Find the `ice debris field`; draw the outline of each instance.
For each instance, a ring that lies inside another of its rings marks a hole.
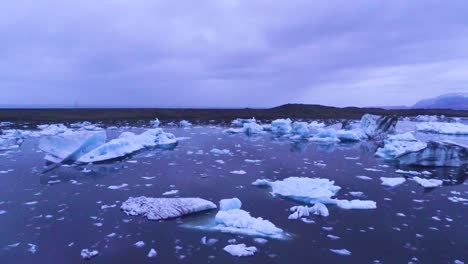
[[[468,159],[468,121],[458,118],[420,116],[401,118],[386,116],[365,115],[359,120],[275,120],[237,119],[228,124],[201,125],[187,121],[161,122],[158,118],[148,122],[133,122],[116,125],[87,122],[33,125],[0,121],[0,225],[3,231],[0,237],[0,259],[2,263],[70,263],[80,263],[84,260],[99,263],[133,262],[140,263],[200,262],[227,263],[244,260],[257,263],[307,263],[312,260],[322,263],[350,262],[367,263],[463,263],[467,261],[467,224],[468,189],[466,183]]]

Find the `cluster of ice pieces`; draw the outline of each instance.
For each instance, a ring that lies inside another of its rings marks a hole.
[[[139,215],[146,217],[150,220],[156,220],[180,217],[184,215],[198,212],[217,208],[215,204],[209,201],[199,198],[154,198],[142,196],[140,197],[131,197],[122,203],[121,209],[128,215],[134,216]]]
[[[412,152],[416,152],[421,150],[427,147],[427,143],[419,141],[414,137],[413,132],[405,132],[407,133],[389,136],[384,142],[384,147],[378,149],[375,155],[387,159],[394,159],[404,154]]]
[[[278,181],[273,181],[262,179],[258,179],[251,184],[258,186],[267,186],[271,188],[271,192],[273,195],[277,195],[301,202],[314,204],[313,211],[318,211],[321,215],[326,214],[324,208],[319,204],[329,204],[336,205],[343,209],[376,209],[376,202],[368,200],[344,200],[333,198],[341,188],[328,179],[299,177],[291,177]],[[305,213],[306,208],[295,208],[295,211],[301,210],[301,213]]]
[[[177,140],[173,134],[164,132],[161,128],[150,129],[138,135],[131,132],[123,132],[118,138],[113,139],[106,143],[106,131],[74,131],[68,130],[60,134],[41,138],[39,145],[40,149],[47,153],[45,158],[52,162],[75,162],[88,163],[109,160],[125,156],[148,147],[155,147],[168,148],[177,145]]]
[[[424,123],[421,123],[416,125],[416,130],[418,131],[432,133],[444,134],[455,135],[468,135],[468,125],[467,125],[460,123],[453,123],[433,122],[428,122]]]
[[[248,247],[244,244],[230,244],[232,245],[228,245],[223,248],[224,250],[233,256],[241,257],[244,256],[252,256],[257,252],[257,248],[253,246]]]

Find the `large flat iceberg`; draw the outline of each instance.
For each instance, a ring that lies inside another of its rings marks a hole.
[[[434,122],[428,122],[424,123],[421,123],[416,125],[416,130],[418,131],[432,133],[444,134],[459,135],[468,135],[468,125],[467,125],[460,123],[454,123]]]
[[[78,131],[74,132],[69,130],[61,134],[52,136],[42,137],[39,143],[39,149],[47,153],[45,159],[57,163],[62,162],[72,162],[76,161],[82,156],[106,142],[106,132],[104,131],[95,132],[83,131]]]
[[[428,142],[426,147],[419,150],[406,153],[400,155],[396,157],[401,165],[407,165],[430,166],[446,166],[459,167],[468,164],[468,146],[458,143],[446,140],[447,141],[432,141]]]
[[[114,159],[125,156],[132,153],[148,147],[163,147],[163,148],[175,146],[177,144],[177,140],[173,134],[164,132],[159,128],[155,129],[150,129],[137,136],[131,132],[125,132],[120,135],[119,138],[114,139],[98,147],[79,158],[78,161],[84,163],[96,162]]]
[[[378,149],[375,154],[377,156],[386,159],[394,159],[404,154],[412,152],[416,152],[421,150],[427,147],[427,143],[423,142],[417,140],[411,132],[406,132],[408,133],[394,135],[390,136],[387,140],[384,141],[384,147]]]
[[[139,215],[146,217],[150,220],[156,220],[180,217],[184,215],[198,212],[217,208],[215,204],[209,201],[199,198],[153,198],[142,196],[140,197],[130,197],[129,199],[122,203],[121,209],[128,215],[134,216]]]

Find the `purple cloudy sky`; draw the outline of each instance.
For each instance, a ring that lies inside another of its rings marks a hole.
[[[468,88],[468,1],[398,0],[387,1],[369,0],[352,1],[334,0],[290,0],[286,1],[252,0],[163,1],[153,0],[81,0],[77,1],[49,0],[15,0],[2,3],[0,19],[0,105],[69,105],[189,107],[268,107],[290,102],[322,104],[341,106],[412,105],[419,99],[454,92],[466,92]]]

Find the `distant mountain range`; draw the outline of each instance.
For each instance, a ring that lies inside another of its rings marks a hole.
[[[468,110],[468,93],[455,93],[451,94],[446,94],[433,98],[425,99],[420,101],[415,104],[412,108],[423,109],[445,109],[464,110]]]

